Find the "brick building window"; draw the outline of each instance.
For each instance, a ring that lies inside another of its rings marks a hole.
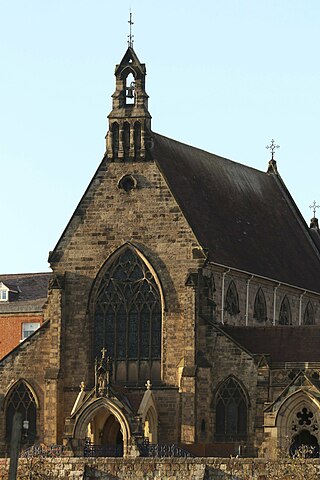
[[[38,322],[25,322],[27,323],[22,323],[22,332],[21,339],[23,340],[30,336],[32,334],[40,327],[40,323]]]
[[[303,321],[304,325],[314,325],[315,323],[315,316],[314,309],[311,302],[309,300],[308,302],[305,309]]]
[[[234,282],[235,281],[231,281],[228,287],[226,295],[225,304],[225,311],[231,315],[235,315],[239,313],[240,312],[239,307],[239,302],[237,290],[236,286]]]
[[[267,318],[267,309],[265,297],[262,289],[260,288],[259,288],[256,295],[254,305],[254,315],[253,315],[256,320],[260,322],[264,322]]]
[[[216,397],[216,438],[225,441],[231,441],[245,438],[247,433],[247,403],[245,395],[240,385],[235,379],[231,377],[226,380],[220,388]]]
[[[155,381],[160,380],[161,336],[161,323],[162,314],[160,292],[154,277],[152,273],[139,255],[132,248],[127,247],[118,254],[112,263],[108,265],[97,288],[97,295],[95,304],[94,321],[95,328],[94,349],[95,356],[99,356],[101,349],[105,347],[108,353],[113,359],[113,373],[115,381],[133,383],[144,382],[148,379]]]
[[[279,316],[279,324],[282,325],[291,325],[292,323],[291,310],[289,301],[287,296],[284,296],[284,297],[281,304]]]
[[[28,427],[23,433],[25,441],[29,444],[34,443],[36,435],[36,428],[37,406],[34,396],[30,389],[22,379],[12,388],[8,394],[5,402],[6,420],[6,438],[8,442],[10,442],[12,430],[13,419],[15,412],[19,411],[22,415],[22,420]]]

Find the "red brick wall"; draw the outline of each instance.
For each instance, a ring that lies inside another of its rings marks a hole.
[[[19,344],[22,337],[22,323],[34,323],[39,322],[41,325],[43,321],[43,313],[23,313],[21,314],[10,314],[0,315],[0,359],[4,357],[8,353],[15,347]]]

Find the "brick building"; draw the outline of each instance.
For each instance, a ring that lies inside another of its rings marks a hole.
[[[35,273],[30,274],[17,274],[0,275],[0,359],[9,353],[9,352],[37,330],[43,322],[43,309],[47,299],[48,289],[48,285],[51,275],[50,273]]]
[[[146,69],[130,45],[115,71],[116,83],[104,157],[49,259],[53,271],[42,327],[1,361],[0,445],[4,450],[9,442],[13,414],[19,407],[28,423],[28,442],[65,443],[75,452],[83,451],[84,444],[100,446],[101,452],[134,456],[141,454],[143,438],[155,443],[177,443],[201,455],[227,455],[241,452],[247,455],[263,455],[277,445],[293,450],[301,443],[319,446],[320,396],[320,240],[317,219],[308,228],[279,175],[273,154],[266,173],[181,143],[153,132],[145,87]]]

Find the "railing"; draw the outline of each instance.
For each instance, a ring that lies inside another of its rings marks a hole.
[[[123,446],[121,445],[97,445],[87,442],[86,441],[83,452],[85,458],[86,457],[122,457],[123,455]]]
[[[48,446],[43,444],[36,444],[24,450],[21,454],[22,457],[47,457],[52,458],[59,457],[63,456],[67,449],[65,446],[61,445],[52,445]]]
[[[175,444],[151,444],[145,439],[142,444],[139,445],[140,454],[144,457],[153,457],[157,458],[168,457],[194,457],[194,455],[179,446]]]

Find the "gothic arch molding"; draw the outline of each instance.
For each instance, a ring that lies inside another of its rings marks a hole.
[[[94,300],[97,294],[97,290],[100,282],[105,272],[109,267],[115,258],[121,254],[126,248],[129,248],[141,258],[151,272],[159,290],[161,301],[162,312],[166,310],[166,302],[164,294],[164,290],[162,286],[161,281],[156,271],[153,266],[150,262],[147,257],[143,252],[141,248],[135,245],[131,242],[128,241],[123,244],[111,252],[100,268],[93,283],[89,296],[89,300],[88,309],[91,312],[94,307]]]
[[[293,438],[303,430],[307,430],[315,436],[319,443],[320,435],[319,429],[320,421],[320,401],[309,391],[304,388],[300,388],[283,400],[278,409],[275,419],[275,426],[277,427],[278,445],[284,449],[288,449],[288,442],[291,444]]]
[[[86,436],[88,426],[91,420],[103,410],[107,410],[113,415],[120,425],[121,432],[123,437],[123,448],[124,456],[128,455],[131,446],[132,436],[129,421],[123,412],[123,406],[119,405],[114,401],[109,398],[101,397],[84,405],[79,411],[77,415],[73,431],[73,439],[83,444]]]
[[[22,382],[25,386],[31,393],[34,399],[36,406],[37,410],[39,408],[40,404],[38,396],[35,389],[34,388],[27,380],[23,378],[19,378],[9,385],[4,396],[5,397],[3,407],[4,411],[6,408],[8,398],[13,390]]]

